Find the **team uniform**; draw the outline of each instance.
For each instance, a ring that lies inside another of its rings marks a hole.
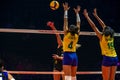
[[[0,80],[8,80],[8,73],[6,72],[1,72],[0,75]]]
[[[64,37],[63,42],[63,53],[64,51],[63,56],[64,56],[63,61],[63,65],[68,65],[77,66],[78,64],[78,59],[76,53],[76,45],[78,41],[79,36],[76,34],[74,36],[70,34],[72,33],[68,32]]]
[[[102,41],[101,39],[100,44],[101,50],[103,57],[102,65],[105,66],[117,66],[118,59],[114,46],[114,38],[113,38],[106,40],[104,34],[102,37]]]
[[[54,70],[62,71],[63,70],[62,67],[62,60],[56,59],[54,59]],[[58,49],[57,47],[57,55],[63,57],[63,47],[61,45]]]

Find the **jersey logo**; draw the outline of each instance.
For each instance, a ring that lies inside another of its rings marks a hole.
[[[68,44],[68,48],[72,49],[73,47],[73,41],[72,41]]]

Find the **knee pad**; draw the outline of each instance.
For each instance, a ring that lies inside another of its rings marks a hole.
[[[65,76],[65,80],[72,80],[72,77],[70,76]]]

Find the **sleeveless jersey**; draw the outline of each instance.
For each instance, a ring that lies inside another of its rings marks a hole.
[[[0,72],[0,80],[8,80],[8,73],[6,72]]]
[[[70,32],[69,32],[64,36],[63,43],[63,51],[66,52],[76,52],[76,45],[78,41],[78,35],[77,34],[73,35],[72,36]]]
[[[114,38],[113,38],[106,40],[104,34],[102,37],[102,41],[101,39],[100,44],[102,55],[103,55],[111,57],[116,57],[117,56],[114,46]]]

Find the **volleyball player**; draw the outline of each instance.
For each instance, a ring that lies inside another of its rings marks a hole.
[[[4,69],[4,63],[0,58],[0,72],[1,76],[0,77],[1,79],[0,80],[2,79],[3,80],[15,80],[14,77],[5,70]]]
[[[63,49],[61,48],[63,48],[62,44],[62,40],[60,36],[61,35],[57,33],[56,36],[58,45],[57,49],[57,53],[55,55],[54,53],[52,57],[54,58],[54,66],[53,71],[56,72],[63,72],[62,66],[63,54]],[[54,22],[49,21],[47,24],[47,26],[49,26],[54,32],[57,31],[57,30],[54,25]],[[61,76],[61,74],[55,74],[53,75],[54,79],[55,80],[60,80]],[[77,49],[82,46],[79,44],[77,44],[76,47]],[[62,74],[62,80],[64,80],[64,74]]]
[[[93,14],[94,16],[98,21],[102,27],[103,29],[102,33],[100,32],[94,23],[90,18],[86,9],[85,9],[83,13],[84,15],[91,27],[95,32],[98,38],[99,38],[101,50],[101,53],[103,57],[102,64],[102,68],[101,66],[102,70],[102,74],[103,80],[115,80],[115,75],[117,68],[118,57],[117,56],[114,45],[114,30],[110,27],[105,25],[105,23],[101,20],[97,14],[96,8],[95,7]]]
[[[63,43],[63,69],[65,76],[65,80],[77,80],[76,75],[78,63],[78,58],[76,54],[76,44],[78,43],[80,28],[80,18],[79,14],[80,10],[80,6],[77,6],[77,8],[74,8],[74,10],[76,14],[77,27],[76,25],[70,25],[68,28],[68,11],[70,8],[68,5],[68,3],[63,3],[64,13],[64,24],[63,28],[64,32]]]
[[[52,56],[54,60],[54,63],[53,72],[62,72],[63,71],[62,66],[63,55],[63,51],[62,47],[63,49],[62,45],[63,47],[62,42],[60,35],[61,34],[56,34],[57,42],[58,46],[57,49],[57,53],[53,54],[53,56]],[[49,26],[53,31],[57,31],[57,29],[55,27],[53,22],[49,21],[47,24],[47,26]],[[54,74],[53,76],[54,80],[60,80],[61,78],[61,74]],[[62,80],[64,80],[64,74],[62,74]]]

